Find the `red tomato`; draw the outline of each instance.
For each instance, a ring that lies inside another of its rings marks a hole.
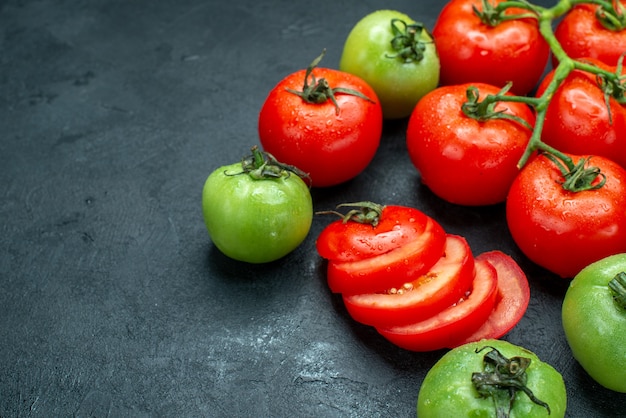
[[[340,220],[331,223],[320,233],[316,245],[319,255],[329,260],[327,277],[329,286],[332,292],[350,294],[369,293],[381,291],[394,287],[398,287],[424,273],[439,260],[444,251],[446,235],[443,229],[436,221],[416,209],[391,205],[383,207],[378,221],[375,225],[365,224],[351,220],[346,221]]]
[[[440,85],[448,85],[472,82],[483,82],[501,87],[509,82],[513,82],[512,91],[519,95],[526,95],[537,85],[547,63],[550,51],[548,45],[539,32],[537,21],[531,18],[508,20],[494,26],[483,23],[472,7],[482,10],[482,0],[452,0],[444,6],[433,28],[433,34],[441,64]],[[508,8],[505,15],[528,13],[525,9]],[[496,0],[490,3],[498,4],[507,0]]]
[[[566,53],[572,58],[595,58],[609,65],[616,65],[621,54],[626,53],[626,30],[611,30],[604,26],[596,16],[596,12],[600,6],[587,3],[574,6],[564,17],[555,28],[555,35]],[[626,1],[621,1],[622,4],[626,5]]]
[[[576,154],[587,154],[600,155],[612,159],[626,168],[626,105],[621,105],[614,97],[610,96],[609,101],[609,108],[607,108],[605,95],[597,80],[596,75],[583,71],[575,70],[566,79],[555,92],[548,107],[542,132],[542,140],[546,143],[561,151]],[[537,96],[542,95],[554,76],[554,70],[547,75],[538,88]],[[595,59],[585,59],[608,71],[615,72],[617,68],[606,65]]]
[[[558,167],[542,153],[529,160],[512,185],[506,203],[506,212],[508,227],[515,242],[530,260],[562,277],[570,278],[574,276],[584,267],[591,263],[607,256],[626,251],[626,170],[614,162],[603,157],[595,156],[588,161],[588,165],[599,167],[606,177],[606,184],[599,189],[576,192],[567,191],[561,186],[564,178]],[[571,156],[574,163],[578,163],[582,156]],[[599,176],[592,184],[597,184],[600,180]]]
[[[402,348],[413,351],[429,351],[449,347],[465,335],[472,333],[482,325],[489,316],[493,309],[497,294],[497,272],[491,264],[485,261],[475,260],[476,272],[471,291],[466,299],[462,300],[457,303],[422,321],[411,324],[386,328],[377,328],[378,332],[388,340]]]
[[[477,256],[475,260],[484,260],[495,267],[497,274],[497,295],[495,305],[493,310],[487,319],[473,334],[450,346],[452,348],[466,343],[478,341],[482,339],[498,339],[506,334],[521,320],[527,309],[530,298],[530,288],[525,274],[516,262],[509,256],[499,251],[488,251]]]
[[[258,127],[260,139],[263,148],[281,162],[295,166],[309,175],[312,186],[323,187],[339,184],[355,177],[365,169],[373,158],[378,148],[382,131],[382,108],[374,91],[365,81],[354,75],[329,68],[315,68],[313,63],[309,69],[298,71],[289,75],[277,84],[270,92],[260,111]],[[331,89],[339,89],[330,94],[327,89],[321,102],[309,102],[293,91],[315,90],[326,82]],[[360,96],[345,92],[344,89],[359,92]]]
[[[410,118],[407,130],[407,146],[411,160],[421,175],[422,181],[438,196],[452,203],[464,205],[486,205],[504,202],[510,186],[518,172],[517,163],[523,154],[533,131],[519,122],[506,119],[491,119],[483,122],[469,117],[461,109],[467,98],[466,90],[471,86],[477,87],[480,99],[489,94],[497,94],[501,89],[482,83],[440,87],[429,93],[419,101]],[[532,126],[534,122],[534,115],[530,108],[522,103],[498,102],[494,110],[517,116]]]
[[[439,260],[428,272],[411,282],[407,282],[398,289],[391,289],[384,293],[373,293],[353,295],[344,295],[343,300],[349,313],[356,321],[369,325],[380,327],[410,323],[425,319],[448,307],[464,296],[465,292],[470,289],[474,275],[474,259],[468,244],[466,240],[460,236],[448,235],[446,242],[444,255]]]

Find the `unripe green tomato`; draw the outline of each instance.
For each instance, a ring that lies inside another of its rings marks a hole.
[[[619,392],[626,393],[626,309],[617,303],[608,284],[619,272],[626,272],[626,253],[607,257],[591,264],[580,271],[571,282],[563,301],[562,310],[562,318],[565,335],[575,358],[592,378],[604,387]]]
[[[276,260],[288,254],[301,244],[310,230],[313,214],[312,198],[308,186],[297,174],[284,172],[279,178],[255,179],[243,171],[241,162],[218,168],[209,175],[204,185],[202,196],[202,205],[204,220],[210,237],[217,248],[227,256],[236,260],[252,263],[263,263]]]
[[[429,370],[420,388],[417,405],[417,418],[487,418],[496,417],[494,398],[481,396],[472,382],[472,373],[485,371],[484,356],[492,348],[497,349],[503,356],[510,358],[517,356],[530,359],[530,363],[526,370],[526,385],[537,399],[545,403],[550,409],[549,414],[546,407],[534,402],[526,393],[520,391],[516,393],[510,412],[509,418],[543,417],[558,418],[565,416],[567,397],[565,385],[561,374],[550,365],[542,361],[533,353],[522,347],[500,340],[491,339],[466,344],[449,351]]]
[[[404,31],[408,25],[417,23],[406,14],[393,10],[378,10],[364,17],[353,27],[345,42],[339,66],[340,70],[359,76],[373,88],[381,103],[384,119],[395,119],[408,117],[421,97],[438,86],[440,67],[439,59],[433,39],[428,30],[422,25],[415,38],[419,43],[418,48],[421,59],[403,59],[402,53],[392,47],[392,39],[396,38],[395,28]],[[406,47],[403,53],[408,53]]]

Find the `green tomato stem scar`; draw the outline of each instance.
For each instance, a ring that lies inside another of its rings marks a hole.
[[[301,91],[290,89],[285,89],[289,92],[297,95],[302,98],[305,102],[313,104],[321,104],[331,100],[336,108],[336,114],[339,115],[340,109],[335,97],[336,92],[355,96],[370,102],[374,103],[374,101],[357,90],[338,87],[336,88],[331,88],[327,80],[323,78],[317,80],[313,72],[314,68],[318,66],[326,52],[325,48],[322,53],[307,67],[304,80],[303,87]],[[309,78],[312,80],[309,85]]]
[[[532,361],[528,358],[516,356],[509,359],[505,357],[494,347],[487,346],[475,351],[478,353],[488,348],[492,348],[483,358],[484,372],[473,372],[471,380],[479,394],[484,397],[491,397],[494,401],[497,418],[505,418],[509,417],[517,391],[522,391],[535,403],[546,408],[550,415],[550,409],[548,404],[536,398],[532,391],[526,386],[527,380],[526,370]]]
[[[608,284],[608,285],[613,294],[613,297],[615,301],[622,309],[626,309],[626,272],[619,272]]]

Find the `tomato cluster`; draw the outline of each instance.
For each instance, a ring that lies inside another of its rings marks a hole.
[[[348,313],[358,322],[375,327],[380,334],[398,346],[414,351],[427,351],[453,347],[484,338],[499,338],[508,332],[522,317],[529,303],[530,293],[527,280],[523,272],[512,258],[499,251],[492,251],[474,256],[465,238],[447,233],[433,218],[414,208],[393,205],[383,206],[369,202],[344,205],[357,207],[329,225],[320,233],[316,244],[318,252],[327,262],[327,280],[331,291],[341,294]]]
[[[406,118],[406,150],[422,181],[438,197],[454,204],[471,206],[502,205],[512,239],[530,260],[560,277],[573,278],[587,265],[626,250],[626,74],[622,69],[626,48],[626,1],[584,3],[561,1],[549,9],[523,1],[493,0],[450,0],[443,8],[432,30],[397,10],[378,10],[357,22],[346,39],[338,69],[319,67],[323,53],[306,68],[285,76],[269,93],[259,113],[258,135],[267,157],[249,170],[243,164],[221,167],[208,178],[202,197],[206,224],[215,245],[232,258],[252,262],[268,262],[286,255],[303,241],[311,225],[312,198],[299,176],[306,177],[309,187],[330,187],[349,181],[365,170],[377,153],[385,120]],[[433,218],[411,207],[363,203],[323,229],[315,243],[319,254],[327,263],[327,281],[332,292],[340,294],[348,313],[358,322],[375,328],[384,338],[408,350],[422,351],[456,347],[486,338],[499,339],[518,323],[528,306],[530,293],[525,274],[511,257],[495,249],[475,256],[464,237],[448,234]],[[577,350],[588,341],[567,331],[576,355],[595,378],[608,387],[623,391],[623,386],[601,375],[608,373]],[[564,318],[579,318],[569,302],[564,307]],[[288,196],[276,209],[267,209],[277,195]],[[270,175],[266,182],[257,182],[259,173]],[[551,52],[553,68],[544,76]]]

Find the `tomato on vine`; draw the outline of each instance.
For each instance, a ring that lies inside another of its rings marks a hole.
[[[352,29],[345,42],[339,66],[340,70],[354,74],[362,78],[376,91],[382,106],[385,119],[395,119],[408,117],[417,102],[423,95],[437,87],[439,80],[440,63],[432,36],[423,24],[415,21],[406,14],[393,10],[378,10],[362,18]]]
[[[598,4],[585,3],[575,5],[562,19],[558,24],[554,33],[565,53],[570,57],[575,59],[582,58],[594,58],[609,65],[616,65],[621,56],[626,52],[626,1],[609,1]]]
[[[565,278],[572,278],[586,265],[610,255],[626,251],[626,169],[609,159],[598,156],[575,156],[561,153],[559,157],[549,153],[540,153],[525,165],[511,186],[506,203],[507,224],[514,240],[525,255],[535,263]]]
[[[621,84],[609,83],[599,75],[582,69],[574,69],[552,94],[543,123],[542,140],[547,144],[561,151],[576,154],[591,154],[603,156],[614,160],[626,168],[626,98],[624,94],[624,88]],[[626,74],[616,67],[607,65],[596,59],[586,58],[581,60],[586,64],[619,76]],[[536,95],[540,98],[554,79],[555,70],[552,70],[545,78],[538,88]]]
[[[325,187],[340,184],[357,176],[369,165],[379,146],[382,130],[382,109],[375,91],[362,79],[352,74],[333,69],[317,67],[324,54],[314,60],[308,68],[291,74],[282,80],[271,90],[260,111],[258,125],[260,141],[264,149],[280,161],[293,166],[307,173],[313,187]]]
[[[439,87],[422,98],[415,108],[409,120],[406,138],[408,152],[412,162],[421,175],[422,182],[430,188],[433,193],[451,203],[474,206],[500,203],[504,201],[510,186],[518,172],[517,164],[528,144],[536,117],[525,103],[505,103],[499,100],[511,96],[507,90],[483,83],[471,83]]]
[[[545,39],[541,36],[537,22],[537,14],[529,4],[527,9],[509,7],[511,3],[506,0],[451,0],[444,6],[433,28],[433,34],[441,64],[441,72],[440,81],[442,85],[449,85],[478,82],[490,84],[500,87],[512,82],[512,91],[520,95],[526,95],[536,86],[542,75],[549,58],[550,48]]]

